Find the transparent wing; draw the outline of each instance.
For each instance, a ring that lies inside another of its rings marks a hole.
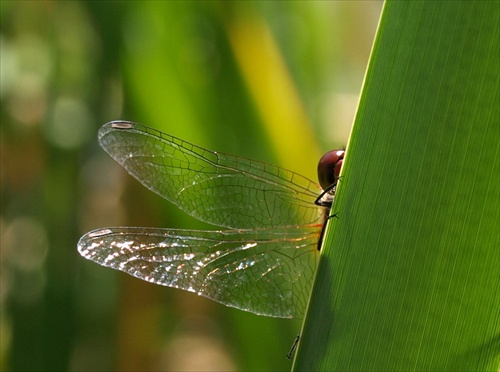
[[[182,210],[200,220],[229,228],[247,229],[320,223],[323,215],[314,202],[321,191],[320,187],[312,181],[298,174],[272,165],[207,150],[171,136],[139,124],[123,121],[116,121],[105,124],[99,131],[99,142],[106,152],[146,187],[175,204]]]
[[[319,255],[317,244],[321,225],[298,227],[294,226],[274,229],[213,231],[203,231],[147,228],[108,228],[92,231],[83,236],[78,243],[78,250],[82,256],[101,265],[122,271],[149,282],[182,289],[193,292],[229,306],[261,315],[287,318],[303,316],[311,289]]]

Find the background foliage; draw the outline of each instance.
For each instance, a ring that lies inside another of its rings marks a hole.
[[[152,370],[209,369],[274,370],[291,368],[285,355],[301,324],[292,321],[268,319],[229,309],[193,295],[148,284],[83,260],[76,251],[76,242],[81,234],[93,228],[117,225],[137,226],[202,227],[145,189],[124,173],[97,145],[96,132],[101,124],[118,118],[140,122],[209,148],[279,164],[313,178],[320,153],[346,143],[380,9],[380,2],[212,2],[2,1],[0,50],[1,146],[1,334],[1,370]]]

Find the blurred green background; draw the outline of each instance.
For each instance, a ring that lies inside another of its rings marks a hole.
[[[285,357],[299,329],[300,321],[265,318],[225,307],[189,293],[153,285],[83,260],[75,250],[79,236],[94,228],[117,225],[192,228],[206,228],[137,183],[99,148],[96,137],[97,128],[109,120],[122,119],[136,121],[208,148],[277,164],[315,179],[316,162],[324,151],[346,144],[382,4],[374,1],[212,2],[2,1],[0,46],[1,142],[1,262],[0,369],[7,370],[289,370],[292,364]]]

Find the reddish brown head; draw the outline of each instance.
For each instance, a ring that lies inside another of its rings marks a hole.
[[[321,186],[325,191],[329,187],[337,182],[342,166],[345,153],[345,150],[341,149],[336,149],[328,152],[321,158],[318,164],[318,179]]]

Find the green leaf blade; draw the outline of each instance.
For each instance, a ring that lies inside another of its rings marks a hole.
[[[499,158],[500,154],[499,75],[499,8],[494,2],[389,2],[385,6],[347,154],[334,208],[339,218],[331,220],[294,370],[497,370],[500,360],[499,328],[500,290],[500,205]]]

